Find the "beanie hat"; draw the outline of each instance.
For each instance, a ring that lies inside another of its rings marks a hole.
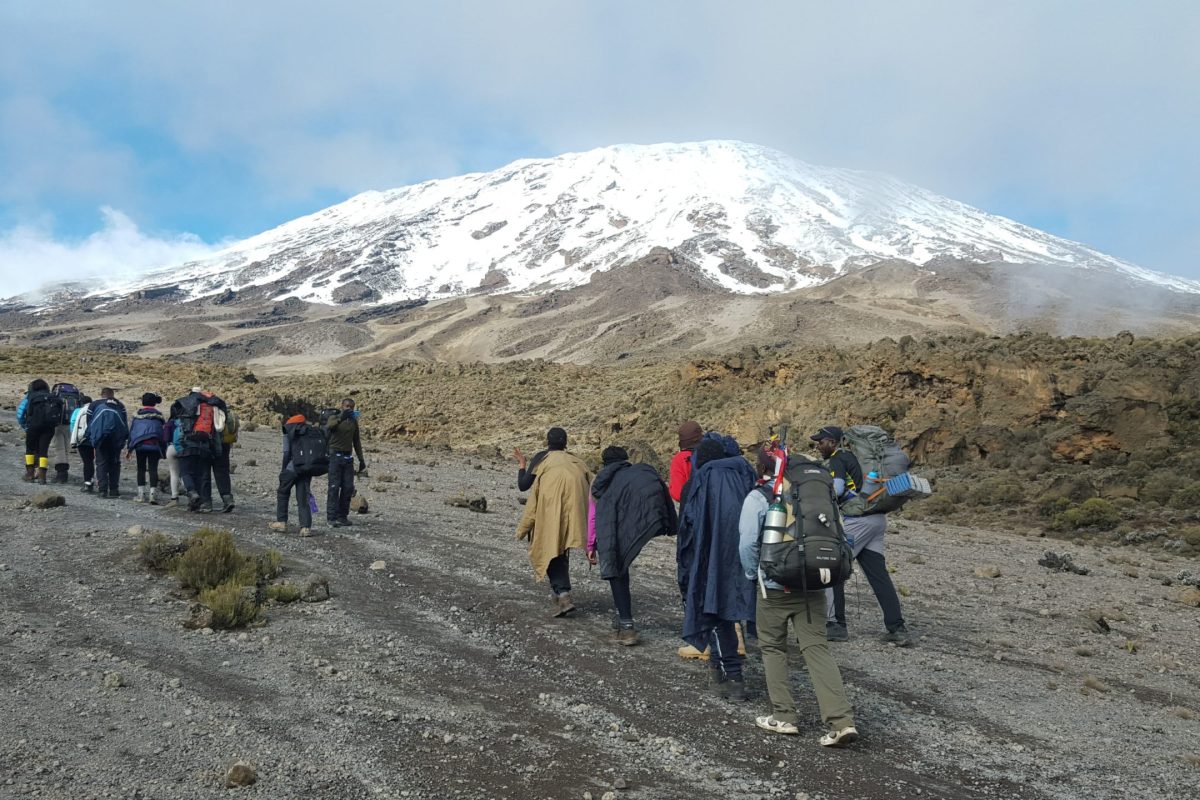
[[[625,449],[618,446],[611,446],[602,451],[602,461],[604,465],[628,461],[629,457],[628,453]]]
[[[721,442],[714,439],[705,439],[699,445],[696,450],[696,469],[709,461],[721,459],[726,457],[725,449]]]
[[[562,427],[552,427],[547,434],[547,444],[550,449],[559,450],[565,449],[567,445],[567,433]]]
[[[681,424],[678,430],[679,446],[681,450],[693,449],[700,440],[703,434],[703,430],[699,424],[693,420],[688,420]]]

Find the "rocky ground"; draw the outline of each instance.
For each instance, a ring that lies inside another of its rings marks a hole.
[[[0,543],[0,798],[201,798],[226,796],[225,771],[238,758],[254,766],[258,781],[235,795],[276,798],[598,798],[795,797],[824,798],[1094,798],[1187,796],[1200,780],[1199,609],[1186,604],[1177,574],[1197,568],[1194,559],[1067,545],[1090,575],[1052,572],[1037,564],[1048,540],[898,520],[889,534],[889,556],[918,645],[905,650],[879,644],[880,616],[865,584],[849,588],[852,640],[836,648],[864,737],[850,750],[821,749],[816,707],[798,659],[794,674],[803,723],[800,737],[776,737],[753,727],[753,716],[766,710],[760,662],[752,642],[748,668],[752,699],[738,706],[707,693],[704,666],[676,658],[681,611],[673,584],[673,544],[653,541],[634,570],[635,606],[644,642],[627,650],[611,643],[608,588],[580,557],[573,562],[577,616],[551,620],[546,587],[531,580],[523,544],[510,539],[520,510],[511,464],[418,448],[368,453],[372,477],[360,484],[371,509],[346,530],[318,525],[314,538],[269,533],[278,436],[266,427],[245,435],[234,455],[238,510],[208,517],[131,503],[132,475],[125,473],[126,498],[103,501],[63,486],[66,506],[44,510],[25,505],[36,489],[20,482],[17,432],[0,432]],[[236,633],[183,629],[189,603],[174,596],[176,581],[140,570],[131,525],[184,537],[203,522],[227,527],[248,550],[279,549],[291,575],[322,574],[330,580],[331,601],[270,608],[264,625]],[[459,494],[486,496],[488,514],[445,504]]]

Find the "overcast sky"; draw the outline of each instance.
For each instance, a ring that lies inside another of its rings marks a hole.
[[[630,0],[469,2],[378,0],[329,4],[274,0],[193,3],[6,0],[0,7],[0,266],[7,289],[90,271],[128,270],[192,256],[216,243],[250,235],[363,191],[497,167],[508,161],[618,143],[734,138],[771,146],[812,163],[878,170],[1154,269],[1200,279],[1200,46],[1200,1],[932,0],[729,2]]]

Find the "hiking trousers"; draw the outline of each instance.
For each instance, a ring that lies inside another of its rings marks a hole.
[[[709,650],[710,655],[709,662],[711,668],[719,673],[726,679],[740,679],[743,673],[742,666],[743,659],[738,650],[738,638],[734,621],[721,620],[711,632]]]
[[[276,513],[276,520],[285,524],[288,520],[288,507],[291,494],[294,488],[297,506],[299,526],[303,528],[311,528],[312,522],[312,515],[309,503],[311,476],[300,476],[289,466],[280,472],[277,492]]]
[[[211,470],[212,454],[208,451],[198,451],[181,456],[183,485],[189,495],[195,494],[199,496],[202,504],[211,506],[212,500],[212,489]]]
[[[89,443],[80,443],[77,448],[82,464],[83,480],[85,484],[91,484],[95,477],[95,448]]]
[[[788,631],[789,620],[794,628],[797,645],[806,663],[822,719],[828,727],[835,730],[854,725],[852,709],[846,696],[840,672],[833,658],[826,638],[824,610],[825,600],[823,591],[804,593],[767,589],[765,598],[761,593],[757,595],[757,626],[767,688],[774,718],[781,721],[797,723],[797,713],[790,685]]]
[[[231,483],[230,456],[231,445],[223,442],[218,442],[219,450],[213,454],[211,464],[212,480],[216,485],[217,490],[221,497],[225,498],[232,495]]]
[[[160,451],[156,450],[135,450],[137,470],[137,479],[136,483],[138,487],[145,487],[147,483],[147,477],[149,477],[149,485],[157,491],[159,482],[158,469],[160,457]]]
[[[52,447],[54,450],[54,458],[53,462],[57,471],[64,474],[69,471],[70,435],[70,427],[67,425],[60,425],[55,428],[52,443]]]
[[[565,551],[550,561],[547,566],[547,577],[553,592],[556,596],[570,592],[571,588],[569,568],[569,551]]]
[[[630,585],[630,574],[626,572],[609,580],[610,587],[614,603],[620,622],[625,623],[633,623],[633,618]]]
[[[905,627],[905,621],[902,616],[900,600],[888,571],[884,555],[878,552],[864,549],[857,555],[857,560],[876,598],[883,613],[886,630],[890,633]],[[828,603],[827,622],[836,622],[842,625],[846,624],[845,584],[843,583],[826,590],[827,596],[832,595],[832,602]]]
[[[51,443],[55,434],[55,426],[50,425],[26,429],[26,447],[25,462],[26,466],[32,466],[38,468],[49,468],[48,456]]]
[[[343,453],[335,452],[330,455],[328,475],[327,509],[327,518],[331,522],[337,519],[347,518],[350,510],[350,504],[354,491],[354,462],[352,453]]]
[[[97,491],[101,494],[117,494],[119,490],[119,482],[121,466],[121,456],[124,448],[122,440],[110,443],[104,441],[95,446],[96,476]]]
[[[170,495],[173,499],[177,499],[183,484],[181,473],[181,458],[174,444],[169,444],[166,449],[166,462],[170,477]]]

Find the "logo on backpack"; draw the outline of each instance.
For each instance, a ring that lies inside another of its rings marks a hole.
[[[319,427],[304,423],[297,426],[291,433],[290,453],[293,467],[297,475],[311,477],[327,474],[329,469],[328,443],[325,431]]]
[[[835,501],[833,480],[828,470],[823,465],[800,456],[791,456],[783,475],[782,500],[787,509],[786,527],[780,536],[764,537],[760,555],[760,566],[765,577],[788,588],[807,592],[841,584],[850,576],[852,568],[852,552],[846,540],[840,511]]]

